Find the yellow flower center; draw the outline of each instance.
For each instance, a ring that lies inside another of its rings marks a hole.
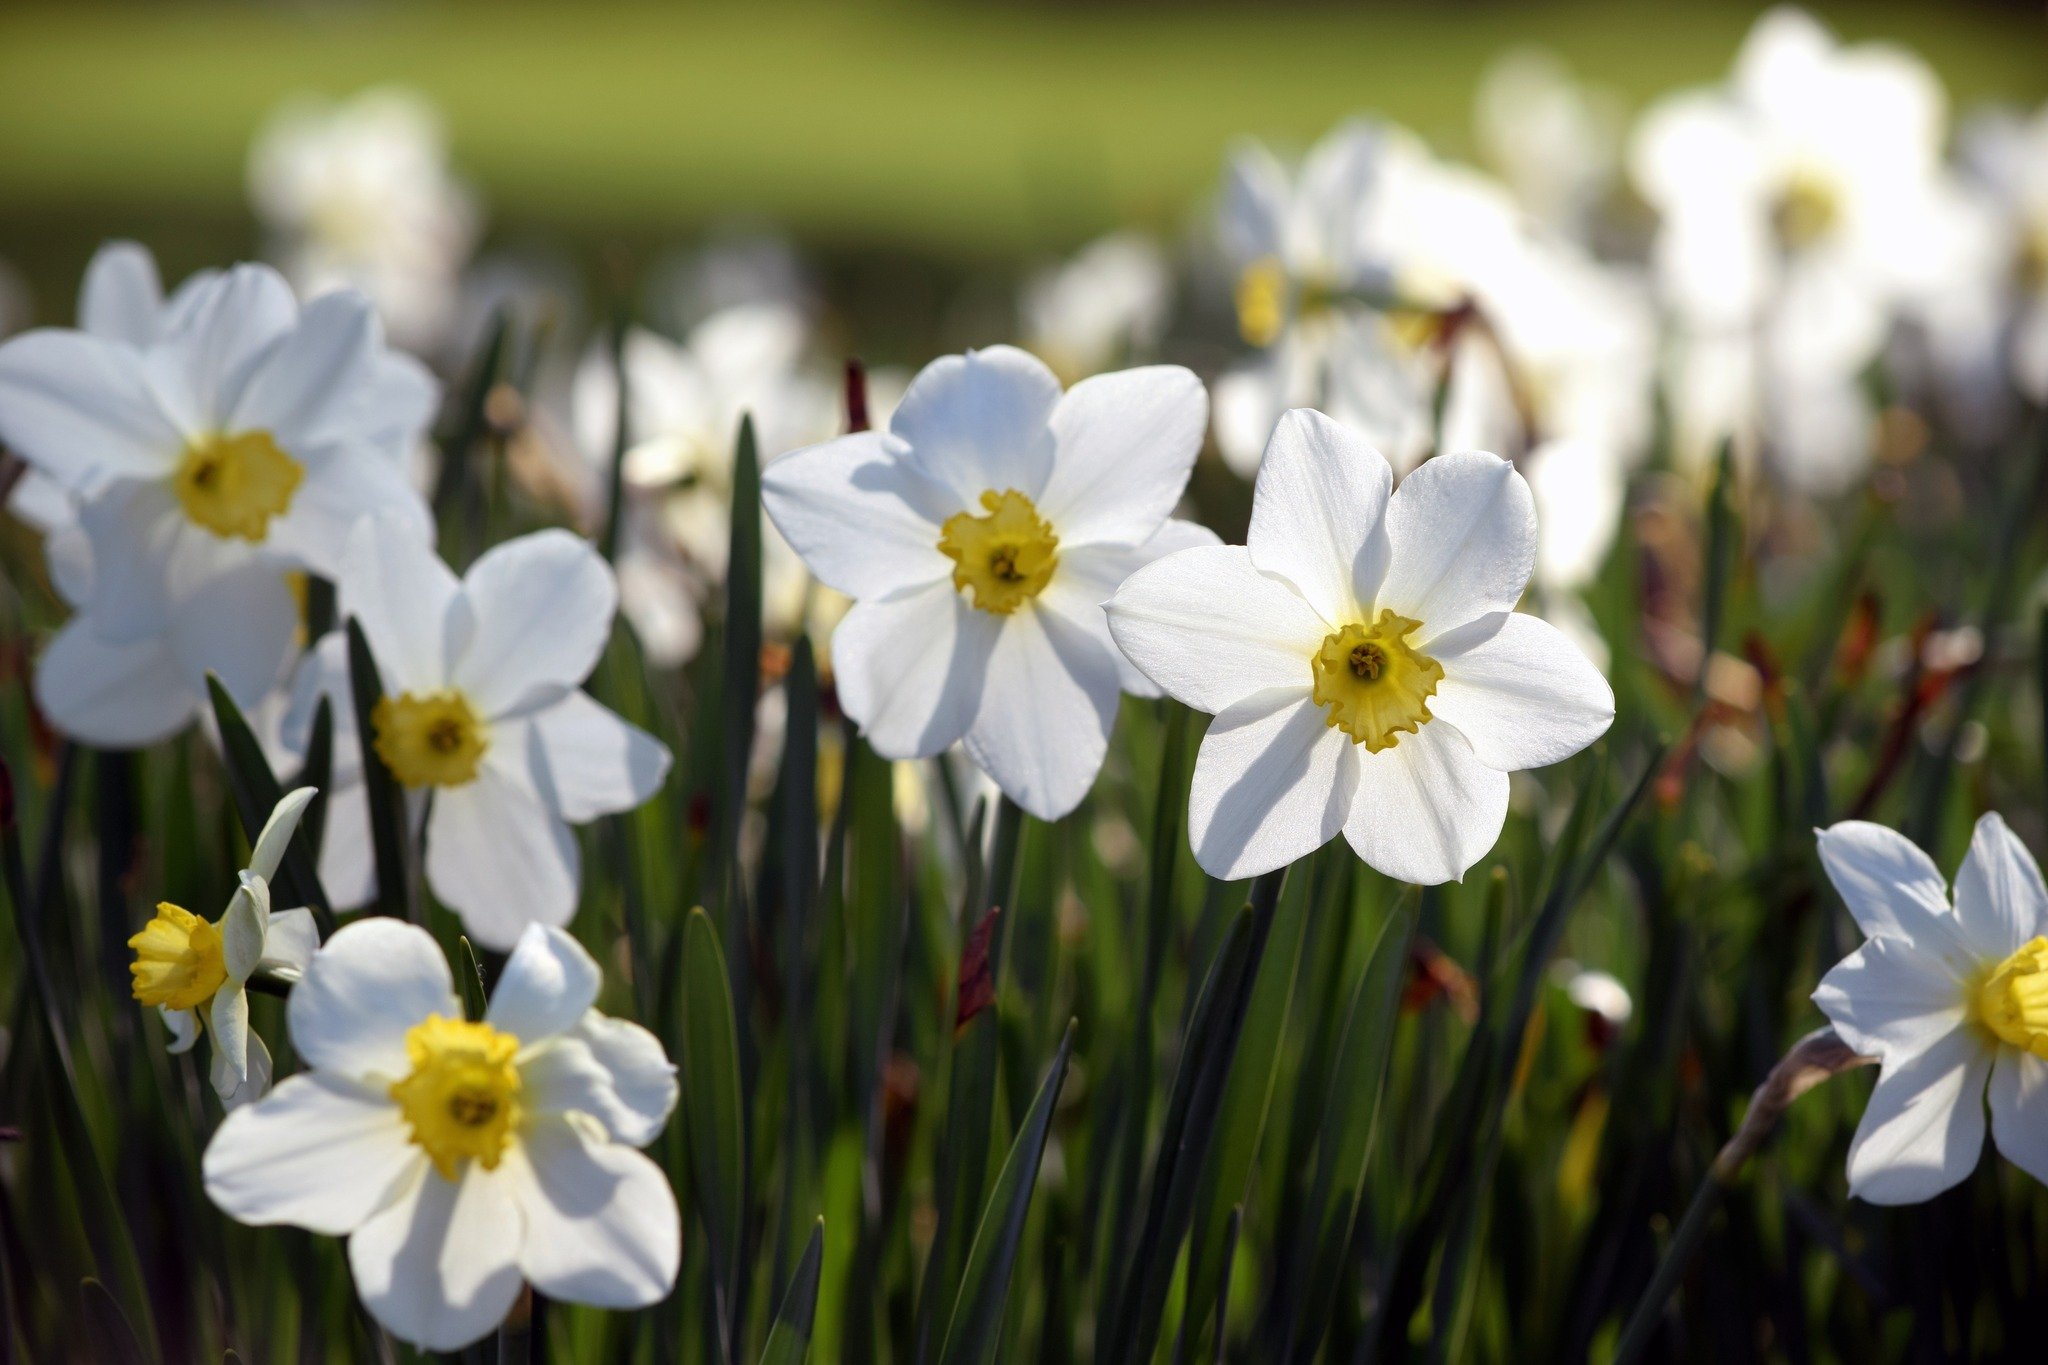
[[[1835,187],[1826,177],[1811,171],[1797,171],[1792,174],[1779,192],[1772,206],[1772,225],[1779,242],[1790,251],[1802,249],[1825,237],[1836,226],[1841,210],[1840,197]]]
[[[449,690],[419,696],[409,693],[383,697],[371,711],[375,750],[396,779],[407,787],[460,786],[473,780],[489,742],[487,729],[461,692]]]
[[[1427,703],[1444,673],[1439,663],[1408,645],[1405,638],[1420,627],[1420,622],[1383,609],[1374,623],[1348,625],[1326,637],[1312,661],[1314,681],[1312,700],[1328,709],[1327,722],[1375,753],[1396,745],[1399,732],[1414,733],[1431,718]]]
[[[156,916],[127,943],[136,955],[131,967],[133,997],[143,1004],[182,1010],[193,1009],[209,1001],[227,979],[222,937],[216,925],[172,903],[158,903]]]
[[[1001,492],[985,491],[979,501],[989,514],[981,517],[964,510],[945,521],[937,547],[956,562],[952,580],[958,590],[972,591],[976,608],[1006,616],[1045,588],[1057,565],[1057,537],[1026,495],[1013,489]]]
[[[255,430],[232,434],[214,434],[191,441],[172,477],[173,492],[190,520],[220,536],[262,541],[271,518],[287,511],[304,474],[302,466],[282,451],[267,431]]]
[[[2001,1041],[2048,1060],[2048,938],[2037,936],[1991,970],[1974,993],[1974,1008],[1980,1022]]]
[[[519,1040],[486,1024],[432,1015],[408,1031],[405,1042],[412,1071],[403,1079],[391,1085],[389,1094],[400,1104],[412,1141],[424,1149],[443,1178],[456,1179],[462,1160],[474,1158],[488,1171],[496,1168],[518,1122],[521,1079],[514,1062]]]
[[[1396,342],[1405,350],[1411,353],[1423,351],[1438,343],[1447,333],[1450,323],[1450,314],[1441,311],[1416,307],[1404,307],[1391,310],[1387,315],[1389,329]]]
[[[1288,281],[1278,259],[1268,256],[1253,262],[1243,269],[1235,287],[1234,298],[1240,334],[1249,345],[1262,348],[1272,345],[1280,336],[1286,320]]]

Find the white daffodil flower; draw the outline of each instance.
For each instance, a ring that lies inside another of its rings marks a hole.
[[[231,1217],[252,1225],[288,1224],[348,1239],[348,1258],[357,1291],[373,1317],[393,1334],[426,1350],[454,1350],[481,1338],[504,1318],[525,1280],[550,1298],[617,1309],[643,1307],[668,1295],[680,1260],[680,1219],[673,1191],[659,1166],[638,1150],[660,1134],[677,1100],[675,1070],[652,1033],[593,1010],[601,977],[595,960],[565,932],[536,925],[520,936],[480,1021],[465,1021],[447,962],[427,931],[391,918],[369,918],[341,928],[313,960],[287,1002],[291,1044],[311,1069],[282,1081],[264,1100],[230,1113],[206,1148],[202,1169],[208,1196]]]
[[[1804,11],[1779,7],[1763,16],[1747,36],[1726,87],[1671,95],[1647,112],[1633,136],[1630,159],[1634,181],[1661,218],[1654,262],[1666,301],[1681,329],[1671,392],[1682,457],[1701,462],[1730,434],[1745,452],[1762,445],[1772,451],[1779,475],[1801,490],[1827,494],[1851,485],[1867,467],[1871,408],[1857,381],[1881,350],[1894,309],[1914,287],[1936,220],[1946,101],[1926,65],[1904,50],[1876,43],[1845,47]]]
[[[1870,822],[1846,821],[1816,833],[1823,867],[1868,940],[1828,973],[1812,997],[1851,1049],[1880,1060],[1880,1075],[1849,1150],[1850,1193],[1875,1204],[1923,1202],[1963,1181],[1976,1166],[1984,1144],[1987,1086],[1991,1136],[2002,1154],[2038,1180],[2048,1181],[2048,894],[2033,856],[1994,812],[1979,819],[1952,893],[1929,856],[1901,834]]]
[[[246,984],[259,970],[285,981],[297,981],[319,946],[312,913],[302,908],[272,911],[269,885],[315,789],[301,787],[285,795],[270,814],[255,843],[249,867],[239,875],[239,885],[220,920],[211,922],[169,902],[159,903],[154,919],[127,942],[136,955],[131,968],[133,998],[158,1010],[172,1036],[171,1052],[182,1053],[195,1044],[203,1020],[212,1033],[211,1082],[222,1101],[232,1109],[264,1094],[271,1078],[271,1056],[261,1037],[250,1029]]]
[[[1019,305],[1024,346],[1045,361],[1068,384],[1140,357],[1154,348],[1164,330],[1172,300],[1172,275],[1156,242],[1138,232],[1119,232],[1092,241],[1068,260],[1036,271],[1024,284]]]
[[[436,406],[437,386],[418,363],[388,350],[367,301],[350,293],[326,295],[301,309],[280,277],[266,267],[245,266],[189,284],[164,303],[146,253],[122,247],[97,258],[80,311],[91,330],[40,329],[0,345],[0,439],[64,492],[76,514],[49,546],[56,579],[78,613],[38,662],[37,698],[61,728],[88,742],[110,746],[144,745],[178,731],[205,703],[205,672],[217,672],[238,701],[249,705],[278,681],[294,644],[300,616],[288,572],[335,573],[348,530],[362,517],[390,518],[424,539],[430,529],[424,503],[407,481],[404,463]]]
[[[529,924],[566,924],[576,908],[581,859],[571,826],[639,806],[661,788],[672,761],[664,745],[579,690],[609,640],[618,595],[611,571],[590,544],[563,530],[540,531],[502,543],[482,555],[459,580],[431,550],[387,524],[367,520],[353,538],[338,587],[341,614],[359,621],[380,672],[384,696],[368,720],[373,748],[409,796],[415,819],[424,806],[425,875],[436,896],[455,910],[476,942],[501,951],[511,948]],[[363,795],[336,784],[323,843],[322,864],[354,869],[328,888],[338,906],[367,899],[373,855]],[[311,655],[320,680],[301,694],[296,734],[308,728],[319,690],[334,699],[336,749],[358,745],[343,647],[327,645]]]
[[[821,581],[855,599],[831,641],[840,702],[878,752],[893,759],[932,756],[958,741],[1012,801],[1042,819],[1057,819],[1078,805],[1101,768],[1122,690],[1157,693],[1114,649],[1100,604],[1132,569],[1172,550],[1215,541],[1207,530],[1172,518],[1207,425],[1201,382],[1179,366],[1150,367],[1097,376],[1065,392],[1045,364],[1015,347],[995,347],[934,361],[913,380],[886,430],[861,433],[790,453],[767,467],[763,495],[773,521]]]
[[[436,109],[416,91],[388,87],[368,90],[338,103],[299,97],[279,108],[253,142],[246,171],[251,204],[270,237],[270,254],[306,297],[341,288],[357,289],[373,301],[398,344],[428,350],[444,341],[458,310],[461,271],[480,235],[480,215],[473,193],[450,173],[446,131]]]
[[[1389,463],[1356,435],[1316,411],[1294,411],[1278,424],[1261,465],[1247,547],[1191,548],[1134,572],[1108,603],[1109,628],[1126,656],[1168,694],[1215,717],[1200,749],[1190,797],[1189,834],[1199,864],[1218,879],[1237,879],[1281,868],[1320,847],[1341,829],[1361,858],[1386,875],[1425,885],[1457,879],[1494,845],[1506,816],[1510,772],[1559,762],[1598,738],[1613,720],[1613,692],[1584,655],[1554,626],[1514,610],[1532,573],[1538,533],[1531,492],[1511,465],[1481,451],[1438,456],[1394,486]]]

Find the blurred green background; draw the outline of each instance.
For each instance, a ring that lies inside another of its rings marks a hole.
[[[1522,4],[1267,5],[868,3],[774,0],[748,5],[580,3],[128,4],[10,0],[0,8],[0,251],[39,283],[75,270],[100,234],[119,231],[154,240],[178,267],[187,241],[220,250],[223,229],[249,235],[241,171],[250,133],[281,97],[306,89],[334,96],[392,80],[421,88],[446,111],[459,167],[483,189],[498,232],[676,237],[735,213],[783,225],[818,250],[900,250],[965,265],[1060,248],[1117,223],[1171,227],[1202,199],[1230,139],[1245,133],[1302,143],[1349,111],[1386,112],[1454,152],[1468,148],[1471,95],[1489,59],[1507,47],[1539,43],[1632,101],[1721,72],[1760,6],[1696,1],[1642,5],[1599,0]],[[2047,28],[2038,5],[1868,3],[1817,7],[1847,37],[1894,36],[1925,53],[1961,104],[1988,97],[2033,103],[2048,93]]]

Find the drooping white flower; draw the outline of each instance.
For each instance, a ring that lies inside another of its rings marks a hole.
[[[371,744],[407,794],[415,820],[424,806],[425,876],[435,895],[458,913],[474,940],[502,952],[532,923],[563,925],[575,913],[581,858],[571,826],[637,807],[659,791],[672,762],[667,747],[579,690],[609,640],[618,595],[610,570],[589,543],[561,529],[536,532],[492,547],[459,580],[431,550],[379,523],[366,522],[354,537],[339,585],[339,612],[359,621],[381,675],[384,697],[369,720]],[[339,908],[366,902],[375,883],[366,798],[338,765],[322,852],[323,882]],[[284,726],[286,744],[303,743],[321,695],[333,706],[337,752],[359,746],[344,645],[323,643],[310,653]]]
[[[1286,866],[1343,832],[1362,859],[1389,876],[1426,885],[1457,879],[1493,846],[1505,819],[1510,772],[1559,762],[1598,738],[1613,720],[1613,692],[1584,655],[1551,625],[1514,610],[1530,577],[1536,550],[1536,519],[1528,486],[1507,462],[1480,451],[1438,456],[1393,486],[1392,469],[1376,450],[1320,413],[1296,410],[1279,423],[1260,467],[1248,545],[1184,550],[1133,573],[1108,604],[1110,629],[1125,655],[1168,694],[1215,717],[1202,744],[1190,794],[1189,830],[1197,861],[1216,878],[1237,879]]]
[[[404,465],[432,414],[437,386],[417,362],[387,349],[371,307],[357,294],[330,294],[301,309],[277,273],[256,265],[196,279],[163,301],[150,260],[139,248],[116,246],[96,257],[80,304],[85,330],[39,329],[0,345],[0,438],[61,491],[70,517],[49,537],[54,579],[78,613],[38,663],[37,698],[58,726],[89,743],[143,745],[176,732],[204,703],[204,673],[213,670],[245,706],[276,683],[293,646],[299,611],[285,575],[294,568],[332,576],[350,527],[362,517],[387,518],[423,538],[429,529],[424,503],[407,481]]]
[[[1207,405],[1199,380],[1180,367],[1151,367],[1097,376],[1065,391],[1045,364],[1015,348],[996,347],[934,361],[914,379],[886,430],[861,433],[791,453],[766,468],[763,493],[771,518],[820,580],[855,599],[831,641],[840,701],[879,753],[895,759],[932,756],[958,741],[1014,802],[1044,820],[1064,815],[1084,797],[1102,763],[1122,689],[1157,694],[1116,652],[1099,605],[1131,569],[1173,549],[1215,541],[1209,531],[1171,518],[1201,444]]]
[[[1165,326],[1171,302],[1171,272],[1158,246],[1146,235],[1128,231],[1111,234],[1087,244],[1069,260],[1034,272],[1023,288],[1019,309],[1024,345],[1070,383],[1139,358],[1155,346]]]
[[[1863,821],[1845,821],[1818,833],[1820,861],[1868,940],[1828,973],[1812,997],[1851,1049],[1880,1059],[1881,1073],[1849,1150],[1850,1193],[1877,1204],[1921,1202],[1963,1181],[1977,1164],[1985,1139],[1988,1092],[1991,1135],[2001,1154],[2039,1180],[2048,1181],[2048,901],[2037,862],[1994,812],[1980,818],[1952,892],[1927,854],[1897,832]]]
[[[1726,87],[1671,95],[1651,108],[1636,130],[1629,157],[1635,183],[1661,217],[1654,261],[1664,296],[1681,331],[1671,380],[1681,456],[1700,462],[1732,434],[1743,453],[1768,448],[1780,477],[1807,491],[1832,492],[1852,484],[1867,466],[1871,408],[1857,381],[1881,348],[1895,307],[1913,289],[1936,208],[1945,115],[1943,92],[1927,66],[1901,49],[1879,44],[1844,46],[1803,11],[1780,7],[1763,16],[1747,37]]]
[[[359,290],[374,302],[395,340],[412,349],[431,349],[444,340],[457,312],[461,269],[476,243],[481,218],[472,192],[450,173],[446,132],[436,109],[415,90],[372,88],[340,103],[297,97],[277,110],[253,143],[247,169],[249,199],[271,238],[271,253],[300,292],[308,297],[341,287]]]
[[[292,1046],[311,1069],[282,1081],[264,1100],[231,1113],[208,1144],[202,1167],[207,1193],[228,1215],[251,1225],[291,1225],[346,1238],[356,1289],[371,1314],[394,1335],[428,1350],[454,1350],[482,1337],[505,1317],[525,1281],[550,1298],[623,1310],[657,1302],[673,1287],[680,1255],[680,1219],[674,1194],[659,1166],[641,1152],[662,1130],[678,1097],[674,1069],[652,1033],[594,1010],[601,975],[594,959],[563,931],[532,925],[518,940],[480,1021],[466,1021],[446,960],[425,930],[390,918],[371,918],[343,927],[313,959],[288,1002]]]
[[[249,864],[220,921],[211,922],[169,902],[159,903],[154,919],[127,942],[136,955],[131,968],[133,998],[158,1010],[172,1036],[171,1051],[179,1054],[194,1046],[203,1022],[212,1032],[211,1082],[222,1100],[230,1109],[261,1096],[269,1085],[273,1061],[263,1039],[250,1028],[246,984],[259,970],[286,982],[297,980],[319,946],[312,914],[303,908],[272,911],[270,885],[304,810],[316,793],[313,788],[299,788],[282,797],[257,838]]]

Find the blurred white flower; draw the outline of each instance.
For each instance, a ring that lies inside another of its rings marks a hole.
[[[1613,190],[1619,172],[1624,121],[1620,100],[1613,92],[1582,85],[1554,52],[1524,47],[1501,55],[1483,73],[1475,101],[1475,132],[1484,161],[1507,185],[1521,205],[1539,221],[1580,241],[1590,236],[1593,217]]]
[[[2024,393],[2037,402],[2048,402],[2048,104],[2026,117],[2009,110],[1991,111],[1965,126],[1960,149],[1965,166],[1996,205],[2000,220],[1997,236],[1979,259],[1999,282],[2018,296],[2011,325],[2010,358],[2013,375]]]
[[[479,214],[472,192],[449,172],[446,131],[433,105],[415,90],[374,88],[337,103],[301,96],[278,108],[252,144],[246,175],[252,207],[269,235],[271,254],[302,294],[311,296],[342,286],[359,290],[374,302],[398,344],[429,351],[444,341],[456,314],[460,275],[480,232]]]
[[[2001,1153],[2039,1180],[2048,1181],[2048,911],[2048,896],[2034,858],[1994,812],[1980,818],[1952,894],[1927,854],[1891,829],[1860,821],[1843,822],[1817,833],[1822,864],[1868,941],[1828,973],[1812,997],[1852,1050],[1880,1059],[1881,1073],[1848,1153],[1850,1193],[1879,1205],[1919,1202],[1959,1183],[1976,1167],[1984,1143],[1987,1086],[1991,1135]]]
[[[81,299],[82,330],[38,329],[0,345],[0,438],[63,494],[41,496],[54,581],[78,612],[42,656],[36,679],[38,702],[62,730],[90,743],[129,747],[176,733],[205,702],[204,673],[215,671],[238,701],[249,705],[277,682],[294,645],[300,615],[286,572],[336,573],[347,532],[360,517],[386,518],[419,539],[430,533],[425,503],[408,483],[404,464],[433,413],[437,385],[417,362],[386,348],[375,314],[358,294],[331,293],[300,309],[282,278],[264,266],[246,266],[193,280],[164,302],[147,252],[119,244],[96,256]]]
[[[1506,816],[1510,772],[1555,763],[1586,747],[1611,724],[1614,698],[1604,678],[1556,628],[1514,610],[1533,569],[1538,531],[1531,493],[1512,465],[1481,451],[1438,456],[1393,486],[1392,469],[1376,450],[1320,413],[1296,410],[1279,423],[1260,468],[1247,547],[1207,547],[1173,554],[1131,575],[1107,605],[1113,636],[1128,658],[1168,694],[1215,717],[1199,752],[1190,798],[1189,834],[1198,861],[1212,876],[1231,880],[1283,868],[1343,831],[1361,859],[1388,876],[1427,885],[1457,879],[1494,845]]]
[[[667,748],[579,690],[608,641],[618,597],[611,573],[593,547],[568,532],[548,529],[499,544],[479,558],[460,581],[430,549],[377,523],[365,523],[353,540],[339,586],[339,611],[359,621],[381,674],[384,696],[369,721],[373,748],[406,791],[415,820],[424,803],[425,879],[480,945],[503,951],[532,923],[565,924],[575,912],[581,859],[571,826],[636,807],[659,791],[671,762]],[[373,863],[365,796],[337,764],[321,863],[338,874],[326,889],[339,907],[368,901]],[[300,678],[285,729],[287,742],[303,742],[320,695],[331,698],[337,754],[358,744],[343,647],[325,644],[308,655],[314,679]]]
[[[1579,968],[1570,973],[1565,984],[1566,995],[1575,1006],[1598,1016],[1608,1024],[1618,1026],[1626,1023],[1633,1014],[1633,1002],[1625,986],[1613,975],[1603,971]]]
[[[283,1081],[265,1099],[230,1113],[207,1146],[202,1165],[207,1194],[228,1215],[249,1225],[290,1225],[345,1238],[355,1287],[372,1316],[394,1335],[425,1350],[452,1351],[480,1339],[505,1317],[525,1281],[550,1298],[617,1309],[643,1307],[669,1294],[680,1257],[680,1220],[674,1193],[660,1167],[640,1151],[663,1129],[678,1097],[674,1068],[651,1032],[593,1009],[601,978],[597,962],[565,932],[535,925],[522,933],[495,986],[482,1021],[465,1021],[447,962],[426,930],[390,918],[371,918],[343,927],[313,959],[287,1003],[291,1044],[310,1069]]]
[[[724,579],[729,549],[733,465],[741,419],[751,415],[762,465],[786,450],[828,439],[838,428],[838,393],[810,362],[811,329],[804,313],[789,305],[741,304],[705,318],[680,345],[645,329],[629,332],[625,344],[629,438],[622,475],[628,506],[621,523],[619,570],[622,605],[652,659],[668,667],[688,660],[701,642],[700,600]],[[592,509],[606,504],[618,413],[618,388],[609,349],[598,345],[587,354],[576,375],[570,408],[582,465],[574,479]],[[802,564],[771,526],[763,541],[763,617],[774,634],[791,635],[803,626],[808,583]]]
[[[889,758],[929,757],[957,741],[1013,801],[1039,819],[1057,819],[1080,802],[1102,765],[1122,690],[1157,694],[1116,652],[1100,605],[1131,570],[1170,550],[1215,541],[1206,529],[1171,519],[1201,444],[1208,408],[1199,380],[1180,367],[1150,367],[1096,376],[1066,391],[1041,361],[1013,347],[995,347],[935,361],[914,379],[886,430],[860,433],[791,453],[768,466],[763,486],[769,514],[819,579],[855,600],[831,641],[840,702],[878,752]]]
[[[301,787],[283,796],[258,835],[249,864],[220,921],[211,922],[169,902],[159,903],[154,919],[127,942],[136,955],[131,969],[133,998],[158,1010],[172,1036],[171,1052],[180,1054],[194,1045],[203,1021],[213,1034],[210,1078],[217,1094],[230,1109],[256,1098],[268,1088],[272,1065],[270,1052],[250,1026],[245,984],[259,969],[285,980],[297,980],[319,946],[312,914],[303,907],[272,912],[269,886],[314,789]]]
[[[1669,95],[1648,110],[1635,132],[1629,156],[1635,184],[1661,216],[1654,261],[1664,298],[1680,331],[1671,383],[1680,457],[1699,464],[1730,436],[1748,458],[1761,447],[1782,479],[1803,490],[1827,494],[1851,485],[1868,465],[1871,409],[1859,377],[1878,355],[1895,308],[1920,285],[1930,235],[1936,233],[1946,100],[1931,70],[1903,49],[1880,44],[1844,46],[1803,11],[1780,7],[1763,16],[1748,35],[1725,87]]]
[[[1092,241],[1069,260],[1040,270],[1025,281],[1019,309],[1025,347],[1045,361],[1068,384],[1142,357],[1154,348],[1164,330],[1172,300],[1172,276],[1163,254],[1150,238],[1138,232],[1120,232]]]

